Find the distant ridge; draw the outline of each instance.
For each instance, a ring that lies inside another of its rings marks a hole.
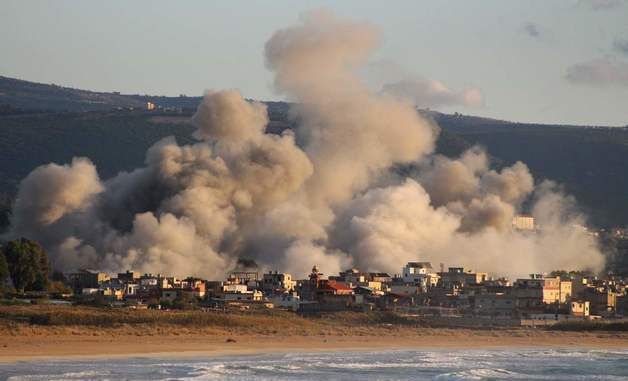
[[[0,105],[7,105],[24,110],[43,110],[57,112],[71,112],[104,111],[120,108],[145,108],[147,102],[152,102],[163,107],[186,108],[196,108],[202,97],[189,97],[185,96],[173,97],[143,95],[135,94],[131,95],[114,92],[100,92],[64,87],[52,84],[44,84],[0,76]]]
[[[188,121],[202,97],[167,97],[96,92],[0,77],[0,207],[8,205],[15,194],[20,180],[36,167],[50,162],[67,163],[75,156],[85,156],[94,161],[102,178],[107,178],[122,170],[129,170],[143,165],[145,149],[161,138],[172,135],[181,143],[193,142],[190,135],[194,128]],[[495,167],[509,165],[519,160],[528,165],[536,180],[552,179],[564,185],[566,191],[575,196],[581,209],[590,217],[590,222],[599,227],[628,225],[628,128],[575,126],[520,123],[460,114],[446,114],[431,110],[419,110],[422,114],[434,120],[442,128],[436,148],[438,153],[454,157],[475,144],[486,147]],[[267,128],[268,132],[279,133],[288,128],[294,128],[296,122],[289,119],[290,104],[285,102],[265,102],[268,108],[270,123]],[[158,110],[146,111],[146,101],[161,106]]]

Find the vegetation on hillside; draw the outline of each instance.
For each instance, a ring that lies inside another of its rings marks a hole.
[[[24,238],[20,238],[7,243],[0,248],[0,255],[6,263],[9,275],[14,287],[18,292],[31,291],[46,291],[49,285],[49,263],[47,254],[41,246],[36,242]],[[6,281],[6,277],[2,280],[2,260],[0,260],[0,281]]]

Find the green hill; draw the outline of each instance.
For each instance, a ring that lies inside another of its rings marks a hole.
[[[161,97],[91,92],[0,77],[0,210],[4,204],[4,214],[0,212],[0,226],[6,218],[6,211],[21,179],[37,166],[48,162],[67,163],[74,156],[86,156],[94,161],[102,178],[107,178],[122,170],[129,170],[143,164],[145,150],[162,137],[174,135],[180,143],[191,142],[190,134],[193,128],[187,121],[201,97]],[[568,192],[575,196],[593,224],[602,227],[628,225],[628,128],[565,126],[522,124],[469,116],[424,112],[437,121],[443,130],[438,142],[438,152],[453,157],[475,143],[487,147],[497,166],[508,165],[518,160],[525,162],[530,168],[536,179],[550,178],[562,183]],[[271,121],[268,129],[274,133],[291,127],[288,117],[288,104],[281,102],[267,102]],[[145,111],[145,101],[151,101],[161,108],[155,111]]]

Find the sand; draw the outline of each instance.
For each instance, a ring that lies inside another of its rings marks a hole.
[[[184,356],[197,357],[292,352],[353,351],[416,349],[421,350],[439,349],[504,348],[563,347],[628,349],[628,332],[559,332],[529,329],[505,330],[433,329],[418,329],[396,330],[387,335],[379,331],[372,335],[318,335],[314,336],[273,334],[267,335],[220,332],[215,333],[186,331],[174,334],[169,330],[162,334],[156,333],[129,334],[128,330],[102,330],[94,331],[65,329],[60,331],[48,330],[19,333],[15,335],[6,334],[0,335],[0,362],[30,361],[42,359],[65,359],[135,357],[179,357]]]

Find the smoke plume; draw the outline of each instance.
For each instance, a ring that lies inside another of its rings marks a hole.
[[[519,162],[498,171],[490,168],[490,158],[476,146],[455,159],[432,154],[439,127],[417,114],[411,100],[372,91],[354,74],[367,63],[381,36],[372,24],[345,20],[322,10],[305,14],[296,25],[277,31],[265,45],[266,66],[274,73],[276,91],[295,102],[292,111],[299,128],[276,135],[265,132],[268,116],[264,104],[247,101],[236,90],[208,91],[193,118],[198,143],[180,146],[172,137],[161,140],[146,152],[145,166],[101,181],[93,164],[86,158],[75,158],[70,165],[49,164],[36,169],[22,181],[14,209],[11,236],[26,236],[40,241],[50,251],[55,267],[68,271],[86,266],[112,272],[130,269],[148,272],[221,278],[243,258],[253,259],[265,269],[283,269],[300,278],[316,263],[326,274],[350,266],[397,273],[406,261],[423,260],[468,266],[498,274],[517,275],[560,268],[600,268],[602,261],[595,242],[580,226],[584,223],[573,202],[551,183],[536,185],[526,165]],[[543,229],[536,233],[512,230],[512,220],[527,200],[533,205],[531,209]],[[399,163],[418,168],[407,179],[392,172]]]

